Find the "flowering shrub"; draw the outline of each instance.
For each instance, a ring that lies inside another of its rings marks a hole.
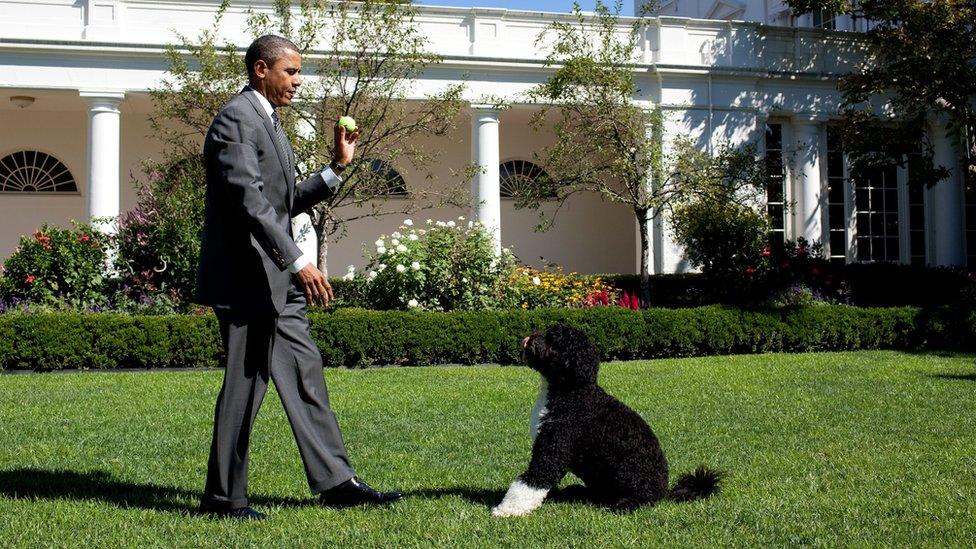
[[[89,308],[105,303],[106,237],[88,225],[76,224],[72,230],[45,225],[30,236],[22,236],[16,250],[6,261],[0,281],[0,298],[9,304],[23,301],[48,306],[82,308]]]
[[[139,186],[137,207],[120,216],[115,241],[118,249],[115,264],[121,280],[118,288],[122,301],[132,304],[158,303],[169,304],[176,308],[186,307],[193,298],[200,252],[200,235],[204,214],[204,175],[201,158],[194,156],[164,165],[146,164],[147,180]]]
[[[524,309],[532,309],[546,307],[584,307],[607,306],[617,303],[618,291],[598,276],[586,276],[575,273],[564,274],[560,268],[556,267],[551,270],[539,270],[527,267],[521,267],[513,272],[510,283],[520,297],[520,306]]]
[[[360,280],[366,306],[377,309],[420,309],[441,311],[460,310],[479,310],[510,307],[515,305],[517,297],[507,283],[515,264],[514,257],[506,249],[499,258],[495,255],[492,237],[484,227],[460,217],[455,221],[438,221],[428,220],[425,227],[418,229],[410,219],[405,220],[397,232],[381,236],[375,243],[375,253],[366,252],[369,264],[365,272],[358,275],[352,266],[344,278],[351,281]]]

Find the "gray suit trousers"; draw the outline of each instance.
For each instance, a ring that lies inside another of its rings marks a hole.
[[[269,376],[275,384],[298,445],[310,488],[314,492],[322,492],[352,478],[355,473],[349,462],[336,418],[330,407],[320,352],[310,337],[304,294],[292,282],[281,316],[244,314],[216,308],[226,360],[223,385],[217,400],[206,484],[202,505],[210,509],[234,509],[247,506],[247,483],[249,438],[254,421],[266,392]]]

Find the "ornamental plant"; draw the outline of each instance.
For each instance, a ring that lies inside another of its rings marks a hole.
[[[107,237],[89,225],[76,223],[72,229],[53,227],[46,224],[30,236],[22,236],[15,252],[6,260],[0,280],[0,299],[6,302],[20,302],[62,308],[90,309],[106,303],[105,293],[107,256]]]
[[[515,268],[515,257],[506,249],[497,257],[491,235],[482,225],[458,217],[456,221],[435,221],[428,219],[424,228],[415,227],[413,221],[408,218],[393,234],[380,236],[375,242],[375,253],[367,251],[365,255],[369,261],[367,270],[357,274],[352,265],[344,278],[351,281],[362,281],[365,305],[377,309],[417,309],[441,311],[462,310],[480,310],[513,307],[518,303],[518,292],[508,283]]]
[[[585,307],[607,306],[617,302],[619,291],[598,276],[586,276],[573,272],[565,274],[559,266],[550,265],[548,270],[540,270],[529,267],[521,267],[514,271],[509,283],[517,292],[520,297],[520,308],[531,309],[551,307]]]
[[[205,187],[202,158],[198,154],[160,164],[152,162],[145,164],[146,181],[139,183],[137,207],[120,215],[115,243],[117,248],[115,266],[120,278],[119,291],[121,299],[135,303],[160,302],[171,303],[177,310],[189,307],[194,293],[200,250],[200,231],[203,224]]]

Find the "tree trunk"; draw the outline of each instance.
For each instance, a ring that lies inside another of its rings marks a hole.
[[[318,251],[317,266],[322,273],[328,278],[327,260],[328,248],[328,241],[324,226],[326,217],[320,214],[313,222],[313,226],[317,236]]]
[[[650,288],[649,270],[648,266],[650,257],[650,250],[648,234],[648,228],[647,209],[637,209],[635,212],[638,222],[641,246],[640,275],[640,288],[639,297],[642,309],[650,306],[651,293]]]

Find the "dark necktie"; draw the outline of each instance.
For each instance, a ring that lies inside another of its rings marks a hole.
[[[278,145],[285,159],[285,168],[290,172],[292,169],[289,151],[288,141],[282,126],[281,121],[276,112],[272,110],[272,117],[276,138],[278,142]]]

